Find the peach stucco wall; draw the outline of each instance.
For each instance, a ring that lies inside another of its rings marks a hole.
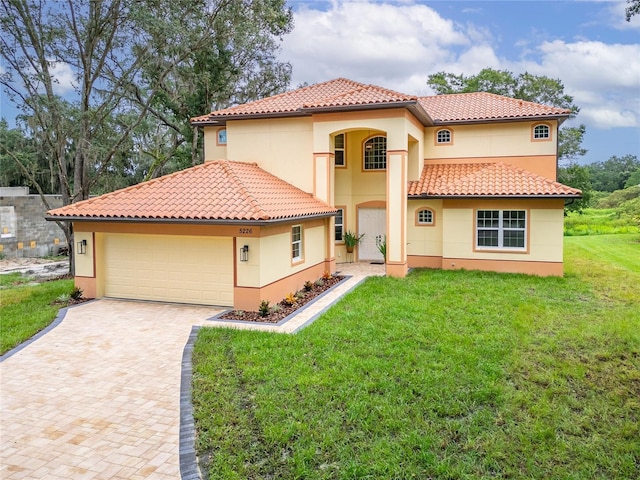
[[[524,121],[520,122],[477,124],[458,125],[446,126],[453,133],[453,142],[449,145],[443,144],[439,145],[435,143],[435,132],[444,127],[427,127],[424,132],[425,158],[460,158],[501,156],[544,155],[556,155],[556,146],[555,129],[558,122],[543,122],[551,127],[552,135],[550,139],[540,141],[532,139],[532,128],[540,121],[532,122]]]
[[[311,117],[300,117],[298,118],[280,118],[260,120],[228,121],[227,126],[227,138],[226,159],[237,161],[255,162],[263,169],[299,188],[307,192],[313,192],[313,128]],[[212,149],[211,156],[220,152],[216,149]],[[215,157],[206,157],[206,160],[215,160]]]
[[[471,200],[445,200],[443,207],[443,258],[508,261],[562,262],[563,254],[563,231],[564,213],[562,200],[505,200],[501,201],[489,200],[477,200],[474,205]],[[519,252],[499,251],[487,251],[475,249],[475,231],[474,212],[478,209],[519,209],[526,210],[528,214],[527,245],[526,251]]]
[[[274,303],[278,302],[288,293],[300,289],[306,280],[315,281],[326,271],[332,271],[335,267],[335,260],[328,255],[330,251],[326,243],[332,238],[327,232],[329,221],[325,219],[314,219],[299,223],[303,226],[303,259],[295,264],[291,262],[291,224],[243,227],[223,225],[146,224],[106,222],[78,222],[74,224],[76,239],[88,239],[87,254],[80,256],[79,268],[76,272],[76,284],[85,291],[85,295],[97,298],[104,296],[105,279],[104,274],[104,236],[114,233],[126,233],[148,235],[220,236],[234,237],[234,296],[234,309],[257,309],[260,300],[266,299]],[[249,262],[240,262],[239,249],[244,245],[249,245]]]
[[[469,269],[561,276],[563,272],[563,229],[564,219],[563,200],[414,200],[410,201],[407,216],[408,262],[410,267],[418,268]],[[520,252],[498,251],[483,251],[475,248],[475,213],[476,209],[518,209],[526,210],[528,215],[527,246],[525,251]],[[415,226],[415,212],[423,207],[430,208],[434,213],[434,226]]]

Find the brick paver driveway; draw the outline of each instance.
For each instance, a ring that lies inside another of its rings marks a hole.
[[[179,479],[179,433],[181,360],[192,326],[204,324],[206,320],[220,311],[212,307],[203,307],[108,300],[100,300],[69,309],[59,325],[28,346],[3,361],[0,365],[1,428],[0,433],[0,479],[11,479]]]

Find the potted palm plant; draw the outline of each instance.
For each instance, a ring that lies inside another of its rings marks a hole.
[[[354,249],[364,236],[364,234],[358,235],[350,231],[346,231],[343,237],[346,247],[347,253],[353,253]]]

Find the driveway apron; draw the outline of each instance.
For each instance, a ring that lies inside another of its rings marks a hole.
[[[1,429],[0,434],[0,478],[5,479],[174,479],[179,478],[179,438],[181,359],[193,325],[205,325],[207,319],[221,311],[213,307],[207,307],[107,300],[101,300],[69,308],[62,323],[0,364]]]

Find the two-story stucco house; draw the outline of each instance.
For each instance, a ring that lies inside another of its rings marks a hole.
[[[49,212],[48,220],[73,220],[75,233],[76,283],[89,295],[231,306],[254,311],[263,299],[275,302],[346,261],[385,262],[387,275],[403,277],[410,268],[476,269],[544,275],[563,275],[563,216],[565,200],[580,197],[581,191],[556,183],[558,126],[569,116],[570,111],[485,93],[417,97],[345,79],[336,79],[191,119],[204,130],[204,164],[160,178]],[[355,252],[348,254],[342,241],[346,231],[365,235]],[[386,259],[378,250],[379,243],[386,242]]]

